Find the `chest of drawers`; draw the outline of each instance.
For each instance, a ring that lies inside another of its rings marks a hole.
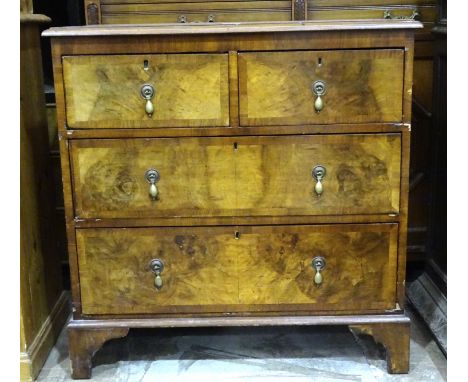
[[[53,28],[43,33],[52,39],[52,46],[73,303],[73,319],[68,326],[73,378],[90,378],[92,355],[109,339],[125,336],[130,328],[151,327],[274,325],[343,325],[371,335],[386,347],[389,373],[408,372],[409,342],[409,321],[404,314],[405,257],[412,74],[414,30],[422,26],[417,21],[376,21],[168,25],[100,26]]]

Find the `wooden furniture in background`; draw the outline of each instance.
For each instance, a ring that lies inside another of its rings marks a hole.
[[[73,298],[73,319],[69,325],[73,378],[90,378],[92,354],[108,339],[125,336],[129,328],[187,326],[298,325],[349,325],[355,331],[371,334],[387,348],[389,373],[407,373],[409,364],[409,319],[404,315],[409,155],[414,31],[423,26],[418,21],[373,21],[168,25],[100,26],[53,28],[45,32],[52,44],[66,218]]]
[[[425,261],[424,272],[409,286],[408,297],[427,324],[443,352],[447,354],[447,184],[446,180],[447,176],[447,28],[446,1],[440,1],[439,21],[432,31],[435,37],[434,52],[434,88],[432,104],[433,114],[433,123],[431,127],[431,138],[432,154],[431,161],[433,169],[431,176],[432,189],[430,194],[431,200],[429,234],[427,240],[428,255]]]
[[[21,1],[21,32],[20,105],[20,162],[21,166],[20,223],[20,369],[21,381],[32,381],[37,376],[69,313],[68,294],[63,292],[58,254],[52,246],[52,223],[53,217],[50,195],[50,166],[48,160],[48,148],[47,125],[43,85],[40,44],[40,29],[42,24],[51,22],[49,18],[40,14],[33,14],[31,2]]]

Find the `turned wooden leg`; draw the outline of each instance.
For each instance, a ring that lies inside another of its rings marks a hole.
[[[357,325],[350,325],[349,328],[357,334],[361,334],[371,335],[375,341],[382,344],[386,348],[387,368],[389,373],[394,374],[403,374],[408,373],[409,369],[410,332],[410,322],[408,318],[408,322],[394,323],[371,324]]]
[[[124,337],[128,334],[129,328],[86,328],[68,327],[69,345],[69,349],[72,371],[72,379],[88,379],[91,377],[92,359],[93,355],[100,349],[105,342],[111,339]]]

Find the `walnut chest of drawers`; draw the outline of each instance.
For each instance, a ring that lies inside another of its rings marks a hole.
[[[125,336],[130,328],[146,327],[346,324],[353,330],[372,335],[387,348],[388,370],[393,373],[408,372],[409,320],[404,314],[405,258],[412,74],[414,30],[422,26],[416,21],[386,21],[257,23],[231,24],[97,26],[50,29],[43,35],[51,37],[54,69],[73,301],[73,320],[68,324],[73,378],[90,378],[92,356],[106,340]]]

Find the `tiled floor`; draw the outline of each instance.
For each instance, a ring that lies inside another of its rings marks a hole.
[[[410,381],[446,381],[446,360],[420,319],[409,311],[412,323],[410,374],[406,375],[387,375],[383,350],[369,337],[355,338],[345,327],[211,328],[148,330],[131,330],[128,337],[108,342],[95,356],[92,381],[108,382],[197,381],[268,381],[272,380],[287,381],[361,381],[365,382]],[[39,376],[38,381],[57,382],[71,381],[67,348],[67,336],[64,330]]]

